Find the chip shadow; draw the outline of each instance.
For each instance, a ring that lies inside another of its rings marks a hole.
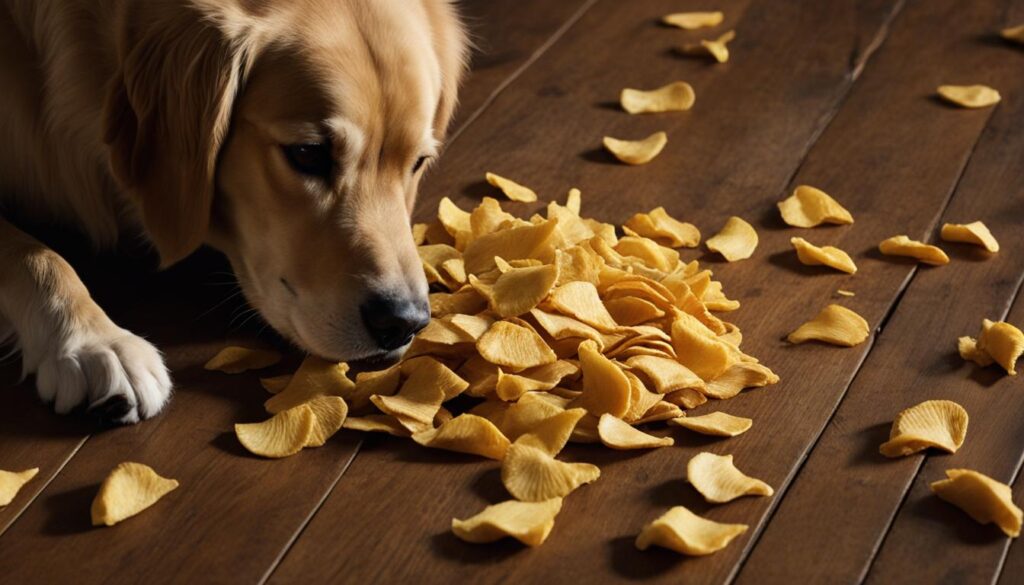
[[[46,512],[46,519],[42,529],[43,534],[58,536],[66,536],[88,532],[94,529],[91,523],[91,517],[88,512],[91,508],[91,503],[99,488],[99,484],[93,484],[45,497],[42,502]]]
[[[637,549],[635,543],[636,535],[616,537],[609,542],[612,570],[623,578],[631,580],[639,580],[652,578],[671,570],[687,560],[684,556],[672,551],[659,547],[653,546],[645,551]]]

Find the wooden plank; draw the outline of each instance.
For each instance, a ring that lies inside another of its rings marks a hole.
[[[772,500],[745,500],[710,510],[682,480],[687,459],[700,449],[734,452],[747,471],[781,487],[820,431],[866,351],[787,346],[779,340],[839,287],[864,281],[852,306],[879,321],[912,269],[907,265],[869,261],[855,281],[793,266],[787,232],[780,231],[774,205],[877,41],[895,6],[842,3],[760,3],[723,9],[739,30],[732,61],[722,68],[676,59],[664,51],[679,37],[666,38],[651,28],[653,18],[681,6],[673,2],[599,3],[550,54],[504,93],[450,152],[448,174],[431,193],[456,195],[465,207],[486,191],[477,182],[485,169],[510,175],[553,197],[574,184],[583,187],[585,214],[620,222],[637,210],[660,205],[710,231],[735,212],[761,227],[762,244],[757,261],[716,266],[730,291],[746,304],[735,316],[746,332],[749,350],[777,370],[786,382],[778,389],[749,393],[719,407],[758,420],[750,433],[723,443],[678,433],[679,447],[636,456],[589,447],[569,450],[569,456],[603,464],[603,478],[568,498],[556,529],[542,549],[524,551],[513,545],[471,546],[449,534],[450,518],[467,516],[504,497],[494,464],[430,452],[390,440],[362,453],[271,580],[282,583],[299,580],[448,581],[469,570],[480,581],[537,581],[553,575],[572,575],[574,579],[644,578],[656,581],[719,582],[729,578],[750,537],[711,557],[685,560],[665,551],[636,552],[632,542],[642,525],[672,505],[683,504],[717,519],[759,524]],[[931,202],[930,214],[901,203],[887,208],[875,226],[820,231],[854,252],[866,250],[890,231],[907,227],[923,234],[933,223],[987,116],[935,122],[933,105],[913,86],[872,98],[885,83],[877,79],[850,114],[840,113],[841,131],[826,133],[825,150],[813,156],[806,178],[838,193],[856,213],[869,215],[894,193],[883,182],[923,166],[950,167],[907,195],[912,201]],[[682,77],[697,87],[697,108],[686,116],[628,117],[606,105],[623,85],[649,87]],[[669,144],[661,158],[640,169],[611,165],[591,150],[601,134],[639,136],[656,129],[669,130]],[[915,107],[925,111],[910,118],[924,142],[944,145],[932,154],[914,150],[914,136],[899,136],[897,122]],[[865,128],[864,116],[895,97],[912,103]],[[894,56],[886,76],[921,53]],[[808,372],[806,365],[828,360],[833,369]],[[904,34],[900,51],[912,46],[913,29]],[[805,30],[829,31],[827,35],[800,35]],[[908,149],[915,156],[895,162]]]

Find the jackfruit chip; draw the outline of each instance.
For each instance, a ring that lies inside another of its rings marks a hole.
[[[692,55],[708,55],[715,59],[718,63],[724,63],[729,60],[730,54],[727,44],[735,39],[735,31],[730,30],[716,39],[707,39],[699,41],[699,43],[689,43],[682,46],[680,50],[683,54]]]
[[[660,153],[667,143],[667,134],[663,132],[656,132],[643,139],[637,140],[623,140],[607,136],[603,137],[603,145],[605,149],[622,162],[631,165],[642,165],[650,162]]]
[[[952,453],[956,452],[962,444],[965,438],[969,420],[967,412],[957,403],[946,400],[929,400],[904,410],[897,415],[891,428],[889,440],[880,446],[880,452],[888,458],[906,456],[932,447]]]
[[[558,455],[567,443],[580,420],[586,416],[586,412],[579,407],[558,412],[537,422],[529,431],[516,439],[516,443],[536,448],[553,457]]]
[[[663,207],[658,207],[647,213],[637,213],[625,223],[624,227],[627,227],[640,236],[650,238],[661,244],[675,248],[682,247],[693,248],[699,245],[701,238],[699,230],[693,224],[679,221],[669,215]]]
[[[583,391],[575,405],[583,408],[590,414],[597,416],[608,413],[621,418],[628,410],[631,394],[631,386],[629,380],[618,365],[601,354],[598,349],[597,344],[591,341],[581,343],[578,350],[581,370],[583,374]]]
[[[541,393],[531,392],[524,395],[516,402],[507,408],[502,418],[499,427],[508,438],[513,441],[535,429],[540,423],[564,411],[564,407],[552,403],[542,398]]]
[[[686,388],[704,390],[705,382],[695,373],[675,360],[659,357],[641,355],[630,358],[624,363],[629,367],[643,373],[646,378],[653,384],[657,392],[663,394]]]
[[[603,332],[612,332],[618,330],[619,326],[611,316],[601,300],[597,289],[593,284],[586,282],[571,282],[553,289],[549,299],[551,306],[560,313],[573,317]]]
[[[687,468],[688,481],[711,503],[725,503],[743,496],[771,496],[775,491],[765,482],[747,476],[734,466],[732,455],[722,456],[703,451],[689,460]]]
[[[91,510],[92,526],[112,526],[145,510],[153,505],[164,496],[180,486],[177,480],[161,477],[150,467],[139,463],[125,462],[120,464],[106,477],[92,503]]]
[[[470,223],[473,239],[495,232],[505,226],[515,224],[518,220],[512,215],[502,209],[501,204],[497,199],[490,197],[484,197],[481,202],[470,214]]]
[[[515,371],[556,362],[557,356],[537,333],[530,328],[507,321],[497,321],[477,342],[476,347],[479,354],[491,363],[507,367]]]
[[[473,232],[470,220],[470,213],[460,208],[447,197],[443,197],[439,203],[437,212],[438,220],[447,232],[455,241],[457,249],[466,243],[471,239]]]
[[[685,413],[676,405],[662,400],[650,408],[650,410],[641,418],[632,422],[632,424],[641,425],[653,422],[666,421],[685,416]]]
[[[622,90],[620,96],[620,102],[623,109],[630,114],[672,112],[689,110],[695,102],[695,93],[691,85],[682,81],[677,81],[652,90],[642,90],[627,88]]]
[[[0,470],[0,508],[9,505],[13,500],[22,487],[35,477],[39,470],[38,468],[33,468],[18,472]]]
[[[732,262],[750,258],[758,245],[758,235],[752,226],[741,218],[733,216],[727,221],[722,230],[705,242],[709,250],[721,254],[727,261]]]
[[[422,342],[428,342],[432,344],[447,345],[453,345],[461,343],[471,343],[475,341],[473,338],[460,329],[453,326],[448,318],[444,317],[440,319],[432,319],[424,329],[417,334],[416,339]]]
[[[1000,34],[1003,39],[1013,42],[1024,45],[1024,24],[1016,26],[1002,29]]]
[[[599,256],[586,243],[563,250],[556,250],[555,263],[558,267],[558,279],[555,284],[560,286],[569,282],[578,281],[583,281],[595,284],[599,281],[599,276],[604,265],[604,260]]]
[[[713,12],[696,12],[674,13],[666,15],[661,20],[664,24],[677,27],[686,30],[693,30],[705,27],[712,27],[720,25],[724,18],[724,14],[718,10]]]
[[[455,290],[467,282],[467,276],[463,259],[459,258],[452,258],[441,263],[439,269],[439,273],[444,284],[451,290]]]
[[[280,411],[268,420],[260,423],[236,424],[235,431],[240,443],[253,454],[269,458],[282,458],[296,454],[309,443],[317,424],[316,417],[310,406],[304,403],[295,407]]]
[[[685,555],[694,556],[706,556],[724,548],[737,536],[746,532],[749,526],[742,524],[724,524],[705,519],[696,515],[683,506],[676,506],[651,523],[645,526],[637,538],[635,544],[638,549],[645,550],[652,545],[663,547]]]
[[[641,380],[634,374],[628,371],[624,371],[630,381],[632,390],[630,407],[626,414],[621,418],[626,422],[633,425],[639,424],[637,421],[648,417],[651,412],[663,399],[663,395],[648,390]]]
[[[941,238],[945,241],[975,244],[983,247],[988,251],[994,253],[998,252],[1000,248],[998,242],[984,223],[980,221],[976,221],[968,224],[952,224],[948,223],[944,224],[941,230]]]
[[[851,257],[844,251],[838,248],[830,246],[817,247],[801,237],[792,237],[791,242],[795,249],[800,262],[805,265],[824,265],[849,274],[857,273],[857,267]]]
[[[778,203],[778,207],[785,223],[793,227],[810,228],[818,226],[824,223],[835,224],[853,224],[854,220],[850,212],[830,196],[817,188],[801,185],[796,188],[790,197]]]
[[[600,475],[600,470],[594,465],[586,463],[569,463],[558,460],[540,448],[517,441],[508,448],[502,464],[501,473],[503,485],[517,500],[534,502],[565,497],[581,485],[595,481]]]
[[[264,378],[260,378],[259,381],[262,387],[271,394],[277,394],[285,389],[293,376],[289,374],[282,375]]]
[[[424,446],[458,452],[478,455],[497,460],[503,459],[510,442],[493,423],[485,418],[471,414],[463,414],[435,428],[412,434],[413,440]]]
[[[401,378],[401,366],[397,364],[384,370],[361,372],[356,375],[355,384],[351,391],[342,395],[352,410],[362,410],[371,404],[370,397],[374,395],[390,396],[395,394],[398,390]]]
[[[673,322],[671,327],[672,337],[672,343],[681,364],[689,369],[706,382],[715,379],[723,373],[734,363],[735,359],[729,345],[719,340],[702,324],[694,317],[682,312]]]
[[[1013,503],[1011,487],[979,472],[967,469],[950,469],[946,471],[947,479],[934,482],[930,485],[932,491],[940,498],[962,509],[976,521],[981,524],[995,523],[1007,536],[1014,538],[1019,537],[1024,514],[1019,507]]]
[[[545,391],[554,388],[565,378],[579,373],[579,366],[571,361],[563,360],[558,361],[522,371],[518,374],[506,374],[499,370],[495,390],[498,397],[506,401],[513,401],[518,399],[527,392],[540,390]]]
[[[730,415],[723,412],[714,412],[706,415],[691,417],[682,417],[668,421],[672,424],[705,435],[728,437],[738,436],[750,429],[753,423],[752,419]]]
[[[739,301],[728,299],[722,291],[722,283],[717,281],[710,281],[700,298],[707,310],[718,312],[728,312],[738,310],[741,305]]]
[[[472,286],[466,285],[452,293],[430,293],[429,298],[432,317],[438,317],[453,313],[466,314],[473,314],[483,310],[487,307],[487,300],[478,293]]]
[[[664,310],[676,304],[676,296],[669,288],[662,283],[638,275],[624,276],[615,282],[602,286],[605,297],[609,299],[638,297],[650,301]]]
[[[537,267],[511,268],[498,278],[493,287],[490,302],[491,309],[501,317],[508,317],[517,316],[530,311],[548,296],[558,277],[558,265],[542,265]]]
[[[417,246],[423,245],[426,241],[426,237],[428,226],[426,223],[415,223],[411,228],[414,244]]]
[[[486,543],[496,541],[506,537],[512,537],[526,545],[533,547],[538,546],[545,541],[554,525],[554,520],[561,508],[562,502],[561,498],[554,498],[540,502],[523,502],[512,500],[489,506],[476,515],[465,520],[452,519],[452,531],[459,538],[470,543]]]
[[[949,259],[945,252],[936,246],[928,245],[916,240],[912,240],[905,235],[898,235],[882,241],[879,245],[879,249],[882,254],[915,258],[919,261],[927,264],[939,266],[949,264]]]
[[[983,85],[957,86],[958,85],[943,85],[938,87],[937,92],[940,97],[946,101],[955,105],[965,108],[982,108],[994,105],[1001,101],[1001,97],[998,91],[990,87]]]
[[[305,404],[314,412],[314,426],[305,447],[318,447],[323,445],[342,428],[348,412],[348,407],[343,398],[336,396],[320,396],[309,401]]]
[[[491,326],[495,320],[492,316],[479,314],[475,315],[459,314],[454,314],[447,318],[452,326],[463,333],[474,342],[480,338]]]
[[[724,342],[736,347],[740,346],[743,338],[742,333],[738,327],[732,324],[726,323],[727,331],[724,333],[719,335],[719,339]]]
[[[855,293],[851,291],[841,289],[836,291],[836,294],[846,297],[854,297]]]
[[[457,370],[457,374],[470,384],[464,393],[467,395],[477,397],[486,397],[491,395],[495,389],[500,367],[489,362],[478,354],[466,360]]]
[[[674,440],[670,437],[655,437],[637,429],[620,419],[608,414],[604,414],[599,418],[598,431],[601,441],[605,446],[619,450],[643,449],[673,446]]]
[[[994,322],[984,318],[981,332],[978,338],[964,337],[959,338],[959,353],[966,360],[973,361],[983,368],[996,362],[1011,375],[1016,375],[1015,363],[1024,352],[1024,332],[1013,325],[1005,322]]]
[[[365,432],[381,432],[400,437],[408,437],[412,434],[396,419],[388,415],[378,414],[371,414],[360,417],[347,417],[343,423],[343,428],[356,431]]]
[[[732,365],[722,374],[708,382],[703,392],[706,396],[720,400],[729,399],[735,396],[745,389],[750,388],[762,387],[777,383],[780,379],[773,371],[761,364],[754,362],[741,361]]]
[[[256,349],[234,346],[229,346],[219,352],[204,365],[204,370],[219,371],[229,374],[238,374],[246,371],[267,368],[280,362],[281,356],[277,351]]]
[[[308,356],[303,361],[299,368],[292,377],[285,389],[264,402],[265,410],[272,415],[302,404],[315,397],[322,395],[344,396],[353,389],[354,384],[346,375],[349,369],[348,364],[332,362],[315,356]]]
[[[665,312],[649,301],[638,297],[622,297],[605,301],[606,308],[614,320],[621,325],[628,326],[640,325],[665,316]]]
[[[615,251],[626,257],[639,258],[646,267],[666,273],[679,264],[679,253],[673,249],[661,246],[653,240],[637,236],[627,236],[620,239],[614,247]]]
[[[813,340],[846,347],[852,347],[864,342],[869,334],[869,327],[867,322],[859,315],[853,311],[839,305],[831,304],[824,309],[813,319],[805,323],[786,337],[792,343],[801,343]]]
[[[682,389],[671,392],[664,396],[664,400],[669,403],[674,404],[687,409],[693,409],[707,402],[707,397],[698,390],[689,388],[682,388]]]
[[[537,201],[537,194],[532,190],[513,181],[489,172],[485,175],[488,183],[493,186],[499,189],[510,199],[514,201],[525,202],[533,202]]]
[[[441,284],[449,287],[449,282],[446,277],[450,278],[447,273],[447,268],[442,275],[442,265],[449,260],[460,259],[462,256],[460,252],[452,246],[445,244],[434,244],[430,245],[417,246],[417,250],[425,273],[429,284]]]
[[[552,238],[557,226],[557,220],[549,220],[539,224],[521,226],[482,235],[468,244],[463,255],[467,272],[471,274],[480,274],[495,267],[494,256],[500,256],[506,260],[532,258],[547,262],[552,261],[554,257]]]
[[[397,393],[389,396],[375,395],[370,397],[371,402],[381,411],[394,417],[408,429],[414,433],[433,427],[433,421],[442,403],[460,394],[468,388],[469,384],[443,364],[429,357],[419,357],[402,363],[402,372],[408,376]]]

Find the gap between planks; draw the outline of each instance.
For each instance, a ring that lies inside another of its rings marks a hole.
[[[8,529],[14,525],[18,520],[36,501],[40,496],[58,476],[88,441],[93,434],[89,433],[84,436],[74,448],[65,458],[45,482],[32,496],[29,500],[0,530],[0,538],[4,535]]]

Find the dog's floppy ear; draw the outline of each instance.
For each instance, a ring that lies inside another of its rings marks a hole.
[[[431,25],[434,49],[439,61],[442,77],[441,95],[434,121],[434,130],[436,138],[441,139],[445,136],[458,102],[458,89],[467,69],[470,44],[467,32],[451,0],[425,0],[425,6]]]
[[[209,224],[213,198],[217,155],[228,129],[234,98],[239,86],[244,54],[240,44],[227,38],[214,19],[181,2],[155,2],[128,3],[120,19],[118,55],[119,67],[108,93],[103,122],[113,175],[139,207],[143,226],[160,255],[163,267],[186,257],[204,242]]]

